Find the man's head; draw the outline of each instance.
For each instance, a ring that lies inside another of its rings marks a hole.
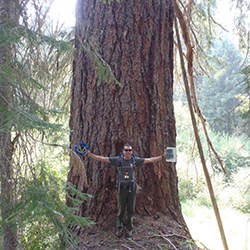
[[[123,150],[124,159],[131,159],[132,155],[132,146],[131,145],[127,143],[127,144],[124,145]]]

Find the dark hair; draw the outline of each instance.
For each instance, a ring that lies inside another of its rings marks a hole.
[[[127,144],[124,144],[123,148],[127,147],[131,147],[132,149],[132,147],[129,143],[125,143]]]

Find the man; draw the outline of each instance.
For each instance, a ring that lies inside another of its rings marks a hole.
[[[135,204],[137,187],[135,173],[135,168],[143,165],[144,164],[153,163],[161,161],[162,159],[166,159],[166,152],[162,155],[154,157],[146,158],[135,157],[132,152],[132,146],[126,143],[123,148],[123,152],[121,156],[111,157],[106,157],[98,155],[92,153],[88,150],[87,155],[92,159],[106,163],[109,163],[113,166],[118,168],[117,187],[118,191],[117,200],[118,205],[117,222],[116,234],[119,238],[123,235],[124,229],[124,225],[123,223],[125,210],[127,207],[127,222],[125,230],[126,236],[128,238],[132,237],[133,221],[133,217],[135,208]]]

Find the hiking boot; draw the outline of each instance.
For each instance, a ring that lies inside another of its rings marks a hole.
[[[127,238],[132,238],[132,233],[133,235],[132,230],[127,230],[125,236]]]
[[[116,235],[119,239],[123,234],[123,227],[118,227],[116,230]]]

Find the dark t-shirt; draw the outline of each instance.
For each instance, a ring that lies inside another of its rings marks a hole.
[[[109,160],[111,164],[111,166],[117,167],[118,169],[118,175],[119,179],[124,181],[128,180],[133,181],[131,180],[135,180],[135,168],[138,167],[143,166],[144,162],[144,158],[136,157],[134,157],[128,160],[126,160],[123,158],[118,156],[116,157],[109,157]]]

